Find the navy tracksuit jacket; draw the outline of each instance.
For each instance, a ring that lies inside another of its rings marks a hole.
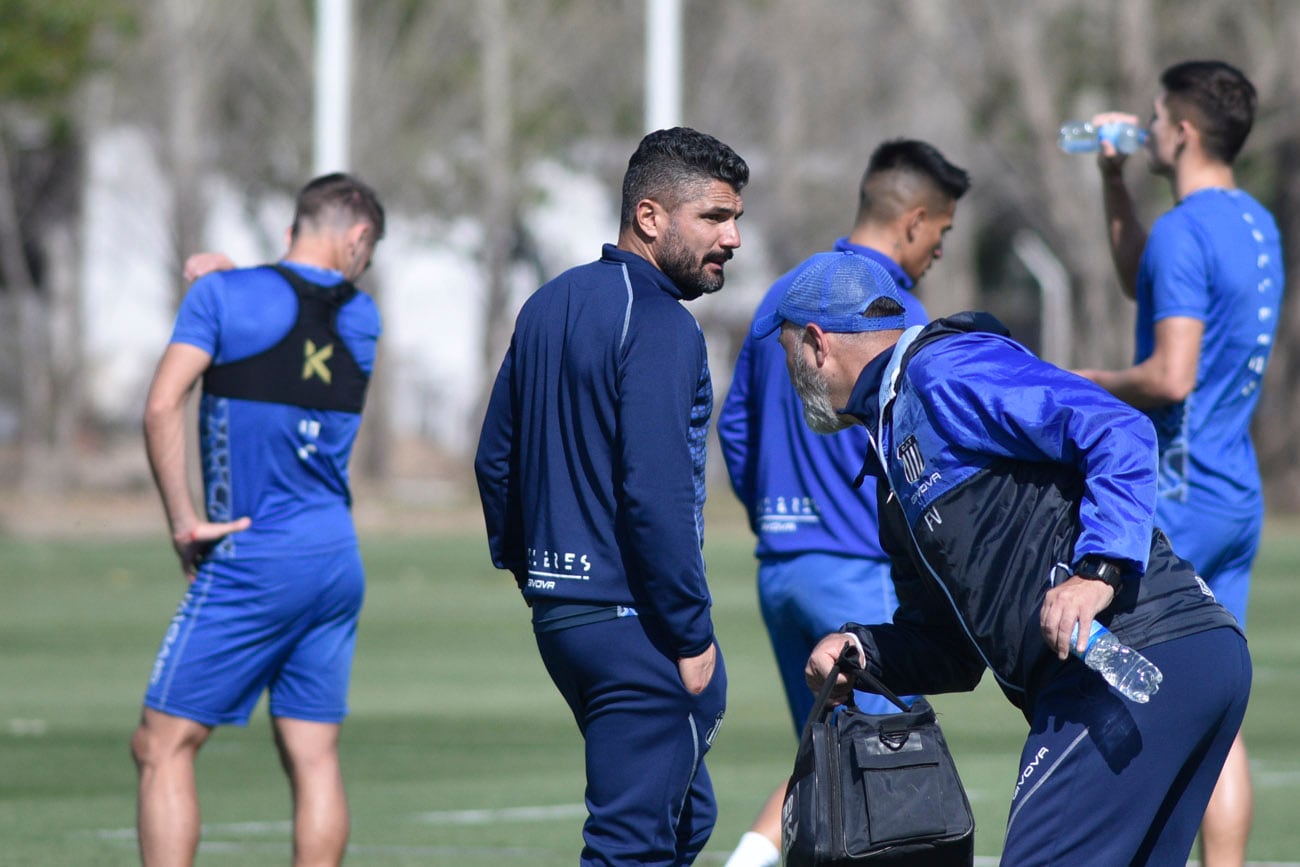
[[[475,464],[494,564],[512,571],[533,612],[533,624],[541,657],[585,737],[588,811],[581,864],[685,865],[695,860],[716,822],[716,802],[703,760],[722,721],[727,673],[719,650],[711,680],[699,695],[685,690],[677,660],[702,654],[715,642],[702,555],[705,441],[712,408],[712,392],[704,338],[675,283],[645,259],[607,244],[599,261],[572,269],[544,285],[524,304],[489,404]]]
[[[681,292],[661,271],[639,256],[605,244],[601,260],[569,270],[540,288],[521,308],[510,347],[493,389],[475,463],[494,564],[513,572],[527,600],[635,607],[671,657],[695,656],[714,640],[702,550],[706,436],[713,405],[704,337],[695,318],[680,304]]]

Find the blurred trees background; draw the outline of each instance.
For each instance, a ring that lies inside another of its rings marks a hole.
[[[922,296],[935,316],[970,307],[990,309],[1042,355],[1063,365],[1122,366],[1132,353],[1132,311],[1117,289],[1103,232],[1099,183],[1092,159],[1059,153],[1054,132],[1061,121],[1111,107],[1148,114],[1161,68],[1182,59],[1213,56],[1240,65],[1259,89],[1261,111],[1238,167],[1239,182],[1275,212],[1285,236],[1290,292],[1257,421],[1257,443],[1273,509],[1300,508],[1300,310],[1294,300],[1300,251],[1300,113],[1296,113],[1300,4],[1284,0],[869,0],[684,0],[684,121],[732,144],[752,165],[736,274],[757,288],[848,230],[856,203],[856,185],[874,144],[897,135],[928,139],[974,176],[974,189],[960,207],[942,262],[922,282]],[[158,249],[180,294],[179,261],[202,245],[205,215],[217,183],[239,190],[252,222],[269,195],[290,196],[310,173],[314,4],[308,0],[0,0],[0,425],[0,485],[76,490],[78,469],[96,456],[81,433],[101,426],[84,397],[78,335],[84,163],[90,142],[112,127],[142,130],[165,172],[168,236]],[[531,169],[546,159],[601,181],[615,202],[626,160],[642,133],[644,0],[366,0],[354,12],[352,168],[380,190],[390,211],[478,225],[480,280],[463,298],[483,311],[477,356],[489,382],[510,330],[519,280],[534,285],[556,271],[523,215],[540,194]],[[725,293],[694,308],[716,348],[736,345],[758,296]],[[361,468],[380,481],[390,472],[383,389]],[[1166,183],[1147,176],[1140,156],[1128,170],[1148,222],[1171,204]],[[1065,281],[1063,321],[1043,316],[1057,262]],[[729,355],[715,363],[715,385],[725,387]]]

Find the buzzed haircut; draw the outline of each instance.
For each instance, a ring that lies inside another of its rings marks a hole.
[[[905,315],[905,308],[892,298],[878,298],[871,303],[862,314],[867,318],[890,318]]]
[[[345,228],[358,222],[367,222],[374,229],[376,242],[385,235],[385,212],[373,189],[358,179],[345,173],[332,173],[317,177],[304,186],[297,196],[294,219],[291,231],[292,237],[297,238],[301,227],[306,224],[319,229],[329,225]]]
[[[966,171],[948,161],[935,147],[924,141],[898,138],[881,143],[871,155],[859,188],[858,223],[868,217],[888,222],[913,205],[913,200],[926,189],[948,202],[956,202],[969,190],[972,181]]]
[[[1165,104],[1174,120],[1189,120],[1199,130],[1203,147],[1207,154],[1229,165],[1234,161],[1251,129],[1257,102],[1256,90],[1243,73],[1229,64],[1219,61],[1187,61],[1168,67],[1161,76],[1160,82],[1165,92]]]
[[[710,135],[686,127],[676,127],[653,132],[645,136],[630,159],[623,181],[620,220],[620,230],[630,227],[634,221],[637,202],[648,198],[656,200],[668,210],[672,210],[681,202],[693,196],[699,188],[714,180],[724,181],[739,193],[749,180],[749,168],[746,162],[727,145]]]

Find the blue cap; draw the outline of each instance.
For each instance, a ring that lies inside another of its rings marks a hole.
[[[805,261],[773,313],[757,318],[750,331],[755,339],[763,338],[778,330],[786,320],[802,327],[813,322],[828,333],[849,333],[905,329],[905,313],[881,317],[868,317],[863,315],[870,305],[880,299],[892,299],[902,308],[903,304],[896,282],[884,267],[869,257],[846,251],[818,253]]]

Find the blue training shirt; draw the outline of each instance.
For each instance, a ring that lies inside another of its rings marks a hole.
[[[703,334],[672,281],[645,258],[606,244],[598,261],[569,270],[538,289],[521,308],[509,348],[492,391],[476,455],[475,467],[494,565],[512,571],[527,600],[632,607],[676,657],[696,656],[712,644],[713,630],[702,552],[706,436],[712,408],[712,389]]]
[[[1137,285],[1136,362],[1141,363],[1153,353],[1155,322],[1170,316],[1192,317],[1204,323],[1196,384],[1185,401],[1149,411],[1158,433],[1160,453],[1159,508],[1182,508],[1185,503],[1235,514],[1261,508],[1261,481],[1248,429],[1276,332],[1285,281],[1279,231],[1270,213],[1245,191],[1210,188],[1190,194],[1154,223],[1141,259]]]
[[[760,340],[747,335],[738,356],[730,388],[719,415],[718,434],[733,490],[744,505],[757,540],[756,557],[816,552],[886,560],[878,537],[875,486],[852,487],[868,449],[867,432],[859,425],[832,435],[816,434],[806,425],[801,404],[788,373],[785,353],[776,334]],[[908,325],[924,324],[928,319],[922,303],[908,291],[914,284],[897,263],[882,253],[841,238],[834,249],[864,255],[883,265],[898,283]],[[755,319],[773,311],[804,264],[800,264],[775,281],[756,310]]]
[[[361,418],[360,414],[206,395],[201,400],[199,426],[207,519],[220,522],[250,516],[250,528],[227,537],[211,552],[210,557],[274,557],[326,552],[357,544],[351,516],[348,462]],[[297,294],[285,279],[268,267],[213,272],[195,282],[180,305],[171,342],[195,346],[211,354],[215,366],[262,353],[284,339],[298,317]],[[363,371],[370,373],[381,328],[377,306],[369,296],[359,291],[339,309],[336,326],[340,337]],[[283,262],[309,282],[332,286],[344,279],[340,273],[291,262]]]

